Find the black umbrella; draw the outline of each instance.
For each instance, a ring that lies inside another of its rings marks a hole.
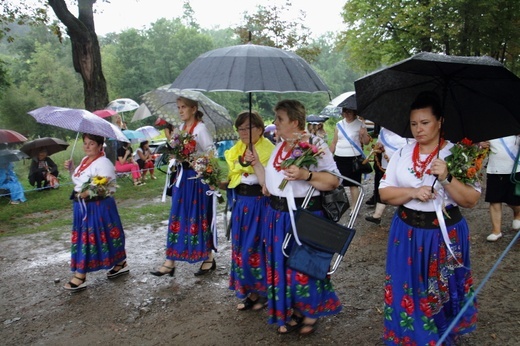
[[[29,158],[27,155],[19,150],[13,149],[2,149],[4,150],[0,150],[0,163],[6,163],[11,162],[18,161]]]
[[[444,120],[444,137],[452,141],[459,141],[465,137],[476,142],[520,133],[520,79],[497,61],[489,57],[469,57],[449,56],[432,53],[420,53],[412,57],[370,74],[355,81],[358,111],[360,115],[404,137],[412,137],[409,125],[410,106],[418,94],[423,91],[435,91],[441,98]]]
[[[313,93],[318,92],[328,92],[329,89],[309,64],[295,53],[272,47],[249,44],[239,45],[216,49],[205,53],[196,58],[189,66],[185,68],[172,84],[170,88],[187,89],[202,91],[233,91],[249,93],[249,111],[252,112],[252,92],[274,92],[278,93],[299,92]]]
[[[47,153],[49,156],[55,153],[66,150],[70,144],[65,141],[57,138],[49,137],[45,137],[29,141],[23,144],[20,150],[25,153],[31,157],[37,156],[41,149],[46,149]]]

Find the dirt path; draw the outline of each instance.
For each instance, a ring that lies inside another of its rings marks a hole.
[[[175,277],[155,277],[147,273],[162,263],[166,223],[153,227],[138,225],[126,225],[128,261],[131,267],[130,275],[111,281],[107,280],[104,272],[88,274],[88,288],[81,293],[71,294],[61,288],[69,278],[69,230],[64,228],[56,240],[45,234],[5,238],[0,239],[0,333],[3,345],[94,345],[156,345],[291,344],[302,343],[312,345],[382,345],[382,290],[388,228],[393,208],[387,208],[381,228],[364,221],[364,214],[373,211],[364,205],[356,224],[357,233],[338,272],[334,275],[333,282],[343,305],[343,311],[336,316],[322,320],[316,334],[305,338],[294,335],[280,336],[275,333],[275,327],[267,324],[265,312],[237,312],[235,308],[238,301],[227,287],[230,252],[230,243],[221,235],[216,271],[207,277],[197,278],[192,275],[199,266],[179,262]],[[518,265],[520,261],[519,246],[517,242],[478,296],[480,311],[477,331],[464,339],[464,345],[520,345],[520,305]],[[512,231],[506,232],[503,239],[496,243],[485,242],[489,225],[487,207],[482,198],[478,206],[471,210],[463,210],[472,230],[472,257],[476,288],[516,234]],[[504,217],[504,226],[511,223],[511,213],[508,209]]]

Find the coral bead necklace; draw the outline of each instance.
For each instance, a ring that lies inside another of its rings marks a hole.
[[[425,173],[430,175],[430,169],[427,170],[427,168],[433,160],[438,153],[440,149],[444,144],[444,139],[441,139],[439,145],[437,145],[435,149],[428,155],[424,161],[421,161],[420,156],[420,150],[419,145],[417,142],[412,153],[413,171],[414,175],[419,179],[422,179]]]
[[[285,155],[283,155],[284,148],[286,147],[287,143],[288,142],[284,142],[280,147],[277,153],[273,162],[273,165],[275,169],[279,172],[281,169],[281,163],[285,160],[291,156],[292,150],[294,146],[291,147]]]

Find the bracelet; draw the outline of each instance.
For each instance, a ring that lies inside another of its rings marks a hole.
[[[310,170],[309,173],[309,174],[306,180],[304,181],[310,181],[312,178],[313,174]]]
[[[450,184],[452,180],[453,176],[449,173],[448,174],[444,180],[439,180],[439,183],[443,186]]]

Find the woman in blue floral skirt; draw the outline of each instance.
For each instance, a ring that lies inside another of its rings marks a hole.
[[[479,183],[466,184],[448,173],[445,157],[451,154],[453,144],[441,138],[442,119],[439,99],[435,94],[428,92],[419,95],[411,107],[410,118],[410,128],[416,141],[395,152],[380,183],[379,190],[381,200],[389,204],[399,206],[390,226],[387,256],[384,307],[384,341],[389,345],[435,345],[443,335],[463,307],[474,295],[470,261],[470,239],[468,225],[458,206],[469,208],[475,206],[479,199],[481,190]],[[451,345],[459,336],[476,329],[477,309],[474,301],[462,315],[446,340],[445,345]]]
[[[267,210],[266,223],[263,230],[266,247],[267,284],[269,323],[278,325],[277,333],[286,334],[297,330],[303,335],[316,331],[318,318],[338,313],[341,309],[341,304],[333,289],[330,276],[323,280],[316,279],[286,266],[286,259],[282,251],[282,243],[291,226],[288,202],[300,206],[311,185],[316,188],[307,209],[320,216],[324,215],[321,203],[320,191],[329,191],[339,186],[339,178],[323,170],[338,172],[333,156],[326,143],[318,137],[305,132],[306,115],[304,105],[295,100],[282,100],[274,107],[276,130],[282,141],[277,144],[265,168],[265,186],[270,195],[270,204]],[[290,157],[294,148],[301,142],[312,143],[324,152],[317,161],[317,166],[313,165],[308,169],[293,165],[282,169],[281,165],[284,160]],[[258,173],[263,166],[256,159],[255,169]],[[284,189],[280,189],[280,185],[285,178],[288,182]]]
[[[213,256],[214,242],[211,228],[212,212],[212,200],[206,193],[211,189],[200,178],[196,178],[197,174],[193,168],[188,163],[190,156],[199,153],[207,153],[213,147],[213,139],[202,119],[204,114],[198,109],[198,102],[184,97],[178,97],[177,104],[180,116],[183,123],[179,128],[179,130],[192,136],[192,140],[180,145],[185,154],[177,156],[176,179],[172,187],[172,203],[167,231],[166,248],[166,260],[157,271],[151,271],[152,275],[159,276],[168,275],[173,277],[175,270],[175,261],[178,260],[193,263],[202,261],[200,268],[193,275],[198,276],[208,274],[216,269],[216,263]],[[180,143],[171,146],[178,148]]]
[[[108,279],[115,278],[123,274],[128,274],[129,268],[126,262],[125,235],[114,198],[110,196],[115,192],[115,169],[113,164],[105,155],[103,151],[104,137],[88,134],[83,134],[83,149],[86,155],[72,174],[72,180],[74,184],[73,198],[73,224],[71,238],[71,269],[74,273],[73,278],[63,287],[68,291],[78,291],[86,288],[86,273],[105,269],[110,269],[107,274]],[[73,167],[73,162],[68,159],[65,163],[65,168],[71,171]],[[102,188],[91,185],[99,183]]]
[[[246,111],[239,114],[235,122],[235,126],[238,132],[240,140],[231,148],[224,153],[229,170],[228,176],[229,180],[228,188],[232,190],[233,200],[231,220],[232,257],[230,275],[229,288],[235,291],[237,297],[244,300],[237,306],[237,310],[261,310],[266,302],[265,252],[261,231],[269,201],[268,197],[264,196],[262,192],[262,185],[252,166],[246,164],[244,155],[250,143],[253,143],[262,165],[266,164],[274,147],[271,141],[264,137],[264,122],[257,112],[250,113]]]

